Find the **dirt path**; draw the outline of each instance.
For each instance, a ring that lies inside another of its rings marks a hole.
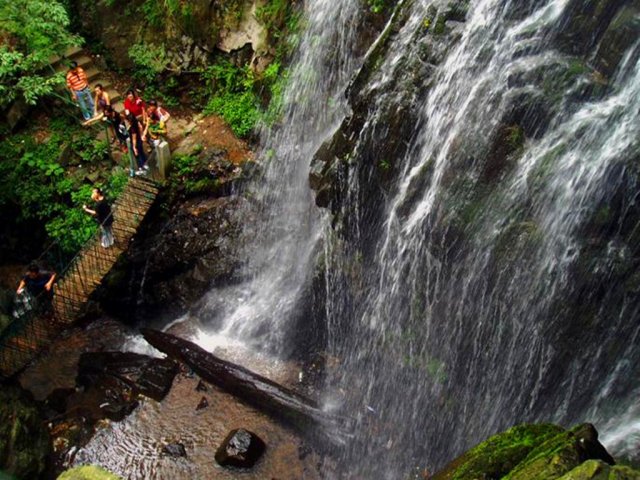
[[[221,148],[227,151],[228,157],[231,162],[237,165],[247,160],[254,160],[254,155],[246,142],[237,138],[221,117],[215,116],[197,116],[183,116],[169,121],[169,140],[173,155],[180,154],[189,154],[200,144],[204,149],[211,148]]]

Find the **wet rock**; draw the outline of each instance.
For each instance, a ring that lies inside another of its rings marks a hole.
[[[29,394],[17,387],[3,385],[0,389],[0,470],[20,478],[39,478],[46,466],[46,460],[51,448],[48,432],[44,426],[43,416],[39,407]]]
[[[196,412],[197,411],[207,408],[209,405],[207,398],[203,396],[198,404],[196,408]]]
[[[164,446],[162,450],[162,454],[165,455],[175,457],[186,457],[187,455],[185,447],[182,443],[171,443]]]
[[[178,371],[178,365],[170,359],[160,359],[134,353],[112,352],[92,352],[83,354],[80,358],[79,364],[78,383],[86,387],[101,382],[102,378],[109,377],[116,379],[136,393],[145,395],[157,401],[161,401],[171,388],[173,380]]]
[[[201,380],[200,380],[197,385],[196,387],[196,391],[203,392],[207,392],[208,390],[208,388],[206,384]]]
[[[604,34],[595,55],[595,63],[599,71],[608,77],[612,76],[619,65],[625,53],[637,39],[640,35],[640,1],[636,0],[627,5],[623,6],[613,19]]]
[[[53,410],[58,413],[64,413],[67,409],[67,404],[68,398],[77,392],[74,388],[59,388],[50,393],[45,401],[45,405],[49,408]]]
[[[141,232],[139,241],[135,243],[127,258],[107,280],[101,301],[104,309],[124,319],[134,315],[138,318],[181,315],[191,307],[211,286],[237,281],[236,274],[244,259],[241,253],[244,237],[242,224],[251,224],[253,217],[253,206],[243,197],[230,196],[219,198],[203,198],[184,202],[172,215],[171,221],[165,222],[155,221],[154,232]]]
[[[629,467],[625,466],[612,466],[599,460],[588,460],[559,478],[559,480],[628,480],[640,478],[640,472]]]
[[[230,432],[215,453],[215,459],[218,464],[225,467],[248,468],[252,468],[263,454],[266,448],[265,443],[255,434],[244,429],[238,429]]]
[[[549,438],[553,437],[562,432],[562,428],[554,425],[542,424],[544,425],[522,425],[514,427],[502,433],[496,435],[483,442],[454,460],[433,476],[433,480],[449,480],[453,478],[464,480],[469,480],[479,478],[502,478],[526,458],[530,452]]]
[[[577,55],[582,55],[586,53],[597,43],[622,4],[619,0],[593,0],[589,1],[579,0],[571,0],[565,9],[556,29],[556,40],[560,48],[565,52]]]
[[[584,424],[550,438],[533,450],[509,475],[508,479],[547,478],[552,478],[565,474],[585,461],[591,459],[600,460],[611,465],[615,464],[614,460],[598,440],[597,430],[590,424]]]
[[[539,425],[521,425],[494,436],[483,442],[453,461],[441,471],[433,476],[433,480],[468,480],[480,478],[502,478],[506,480],[524,480],[562,478],[568,479],[597,478],[593,476],[579,476],[586,472],[601,471],[614,464],[613,458],[599,442],[595,428],[589,424],[584,424],[566,431],[556,425],[543,424]],[[580,466],[590,460],[597,461],[586,466]],[[571,476],[565,476],[577,469]],[[627,478],[637,478],[637,471],[634,476]]]

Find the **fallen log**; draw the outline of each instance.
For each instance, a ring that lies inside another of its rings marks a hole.
[[[219,358],[191,342],[153,329],[141,329],[143,336],[152,346],[173,358],[186,364],[203,379],[219,387],[258,409],[283,421],[304,433],[309,433],[309,427],[322,426],[319,432],[333,443],[342,443],[349,425],[345,418],[336,416],[321,410],[316,402],[269,379],[240,366]]]

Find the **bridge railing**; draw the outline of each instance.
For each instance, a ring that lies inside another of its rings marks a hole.
[[[114,203],[112,209],[114,221],[112,225],[114,245],[108,248],[102,248],[100,227],[95,233],[71,259],[56,268],[54,264],[64,259],[60,248],[53,244],[42,254],[37,263],[56,271],[57,277],[51,294],[45,291],[35,298],[27,294],[17,296],[12,322],[0,334],[0,378],[5,378],[15,375],[30,363],[63,329],[72,324],[86,313],[87,301],[125,249],[155,199],[158,189],[152,181],[136,178],[130,180],[124,190]]]

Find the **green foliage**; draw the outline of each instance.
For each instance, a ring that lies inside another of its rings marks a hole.
[[[163,44],[157,45],[142,42],[131,46],[128,51],[128,55],[135,65],[134,78],[148,82],[154,81],[158,75],[164,72],[168,64],[167,54]]]
[[[263,116],[263,121],[268,125],[272,125],[280,119],[284,110],[284,92],[289,79],[289,73],[287,69],[282,68],[279,61],[273,61],[263,72],[262,82],[269,95],[269,101],[267,109]]]
[[[0,2],[0,76],[0,106],[8,105],[20,95],[28,104],[35,104],[38,99],[53,92],[56,86],[64,82],[63,74],[53,75],[43,68],[49,63],[50,57],[61,54],[71,46],[80,44],[81,38],[68,32],[69,20],[67,12],[62,4],[55,0],[13,0]]]
[[[512,152],[519,151],[524,147],[525,137],[524,130],[518,125],[506,127],[506,140],[509,147]]]
[[[385,6],[385,0],[367,0],[367,5],[368,3],[371,12],[376,13],[380,13],[384,10]]]
[[[267,27],[270,32],[279,25],[282,25],[287,17],[292,8],[291,3],[287,0],[268,0],[265,4],[256,10],[256,18]]]
[[[21,225],[33,220],[40,222],[50,239],[58,242],[66,253],[76,252],[96,230],[95,221],[80,209],[83,204],[89,203],[92,185],[85,180],[90,171],[100,187],[107,187],[108,197],[115,198],[122,190],[126,182],[126,172],[121,170],[114,173],[104,172],[102,162],[108,158],[106,142],[95,139],[91,131],[62,119],[50,122],[50,134],[45,141],[37,142],[32,131],[10,136],[0,142],[0,215],[5,216],[4,212],[19,211],[10,221],[18,232]]]
[[[146,0],[140,7],[140,12],[147,22],[153,27],[157,28],[162,26],[164,17],[165,17],[165,12],[163,8],[163,2],[156,0]]]
[[[209,114],[214,113],[222,116],[232,129],[237,136],[242,137],[247,137],[253,130],[259,118],[258,103],[257,98],[252,91],[248,90],[240,93],[226,93],[222,95],[217,95],[210,100],[205,109],[205,113]]]
[[[172,162],[172,175],[180,177],[184,177],[193,174],[198,161],[197,156],[193,155],[180,155],[178,154],[173,157]]]
[[[209,192],[213,192],[220,183],[218,179],[211,175],[206,164],[198,156],[201,150],[197,148],[189,155],[177,155],[172,158],[172,169],[170,177],[170,189],[174,192],[179,189],[183,190],[186,195],[197,195]]]
[[[212,97],[205,108],[205,113],[210,114],[214,113],[222,116],[236,134],[241,137],[247,137],[253,129],[259,117],[259,100],[253,89],[255,77],[250,67],[241,68],[237,67],[230,62],[223,60],[208,68],[203,75],[212,93]]]
[[[206,114],[220,114],[230,126],[236,135],[243,137],[248,136],[253,130],[258,121],[262,121],[268,124],[272,124],[278,120],[282,113],[284,88],[288,79],[288,72],[282,68],[280,62],[276,61],[272,62],[261,75],[257,75],[247,66],[243,68],[237,67],[227,60],[222,60],[207,69],[202,75],[210,94],[210,98],[204,110]],[[266,99],[266,107],[261,106],[261,97],[258,92]]]

